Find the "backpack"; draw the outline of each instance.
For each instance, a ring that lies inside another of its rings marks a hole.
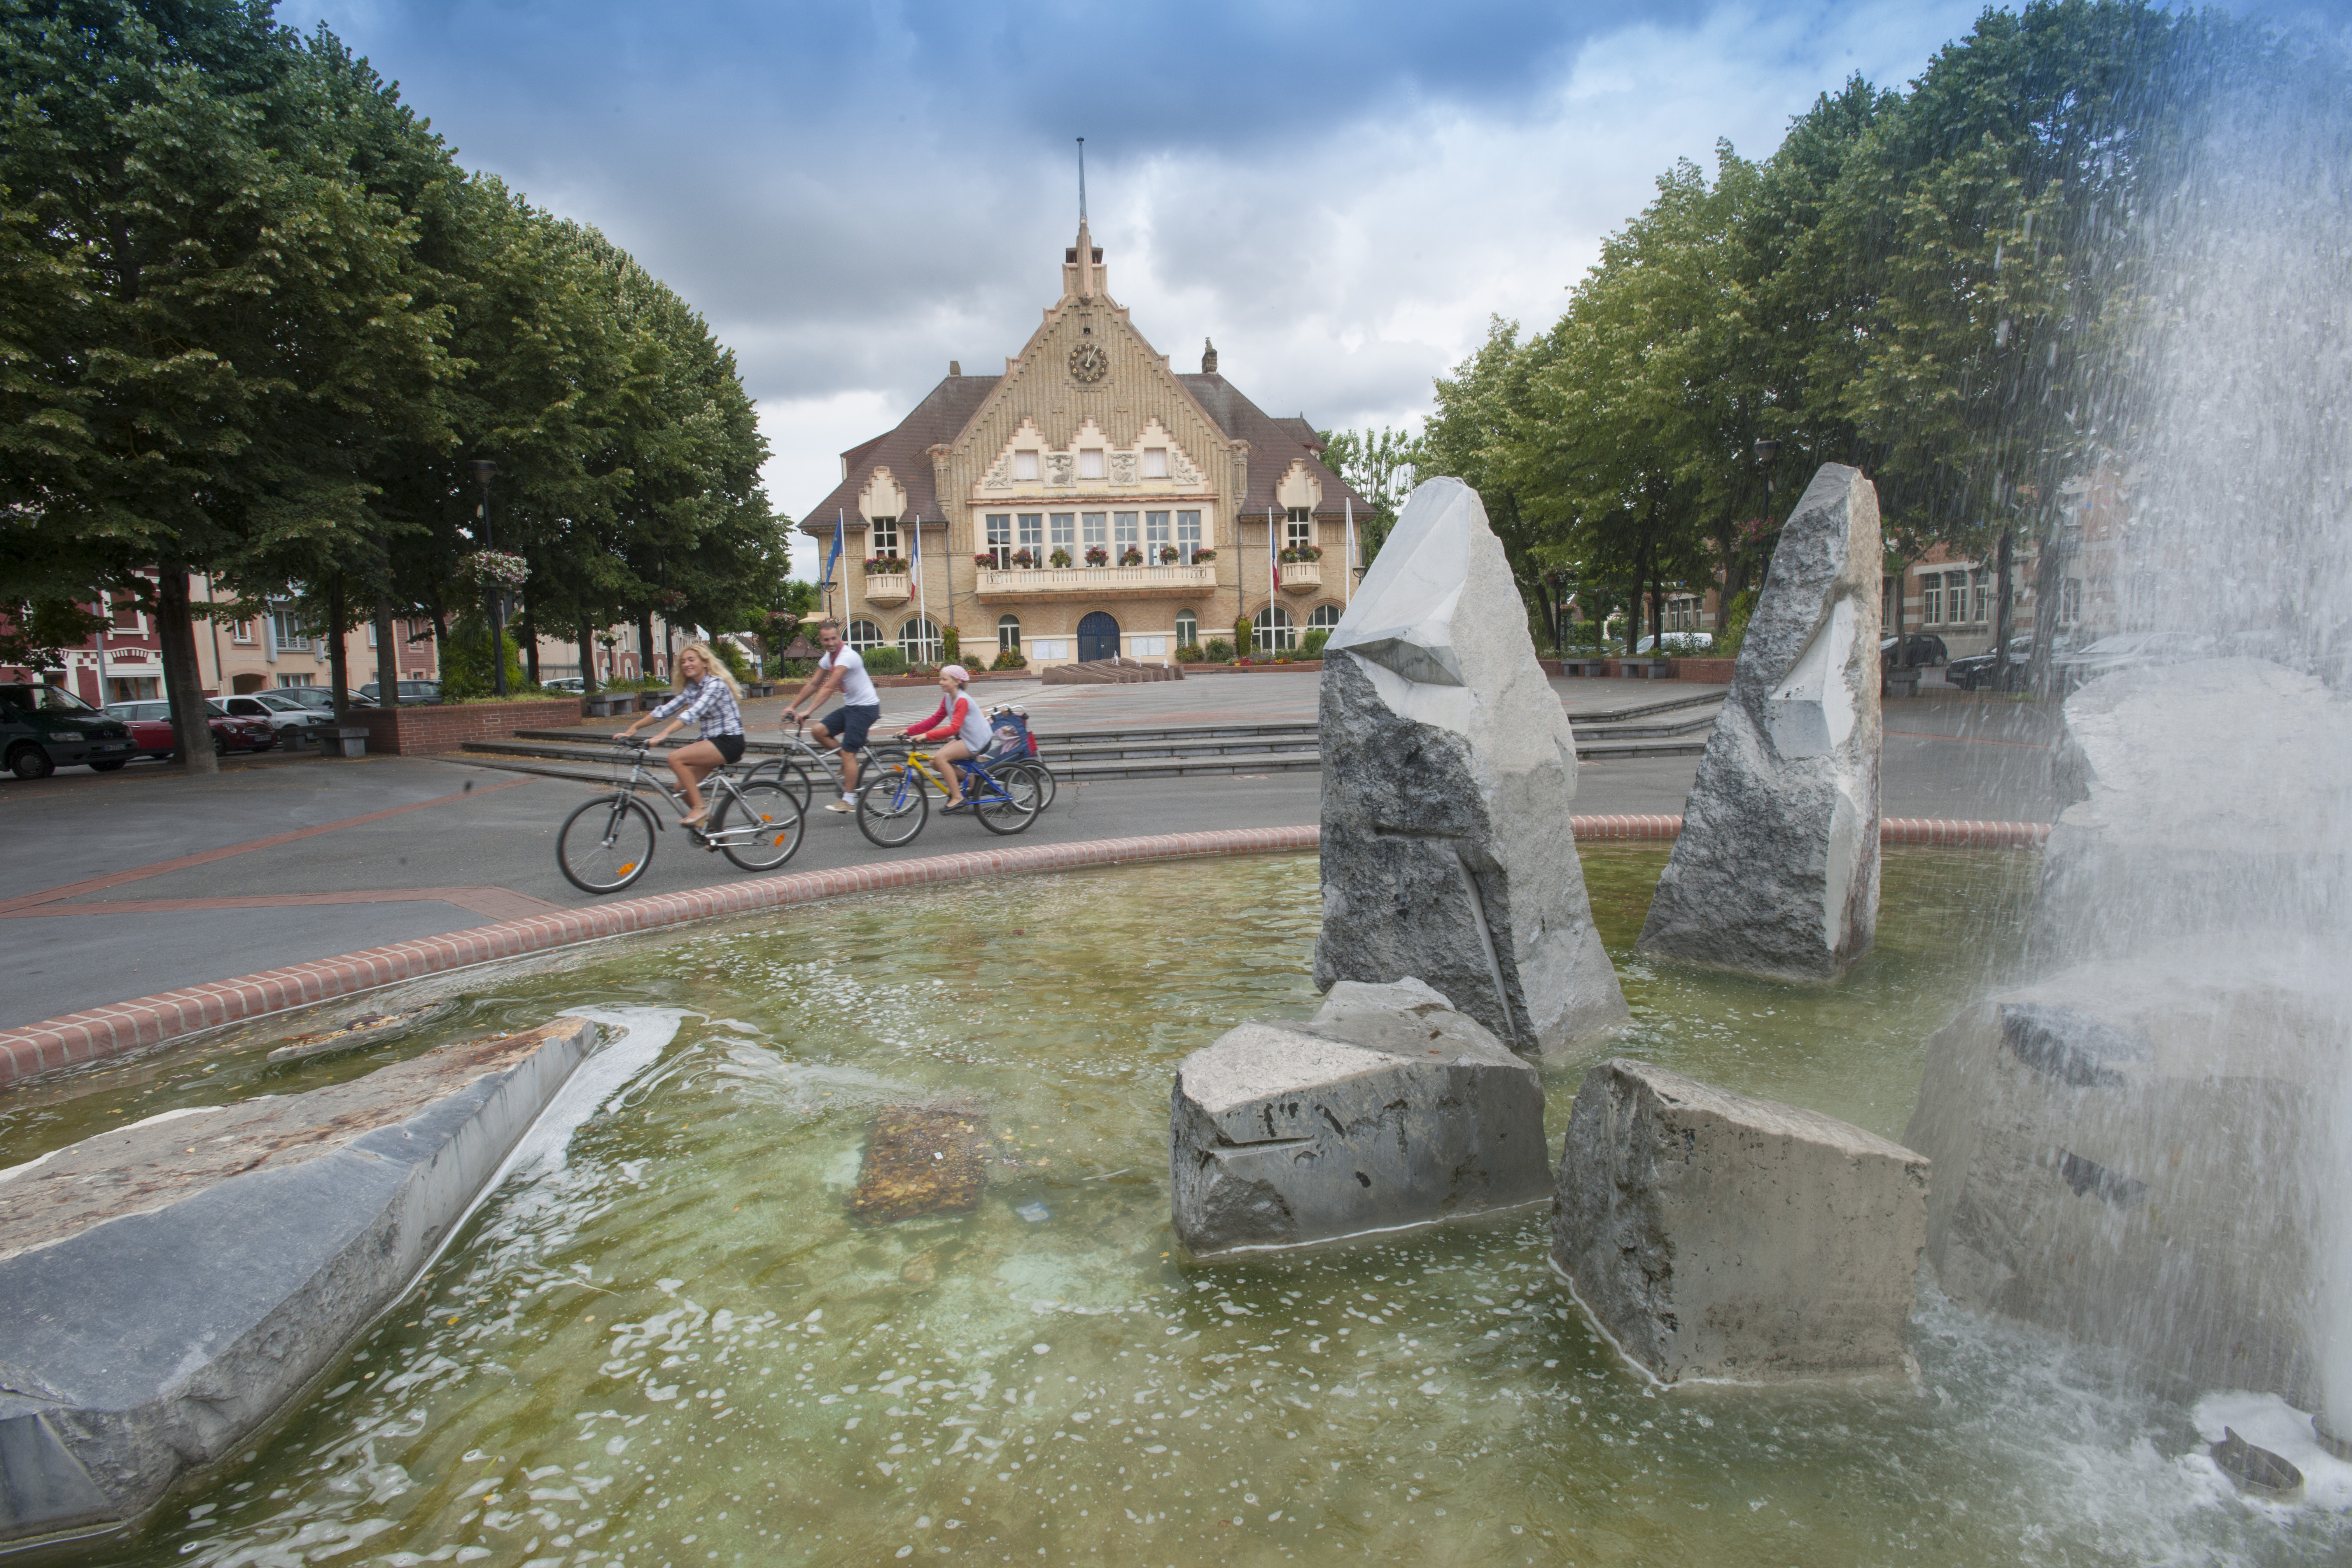
[[[992,760],[1005,760],[1019,756],[1034,757],[1037,753],[1036,741],[1028,729],[1024,709],[1008,705],[991,710],[987,715],[994,739],[986,754]]]

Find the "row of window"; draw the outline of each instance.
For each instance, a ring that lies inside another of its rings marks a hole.
[[[844,640],[861,653],[894,643],[910,664],[936,664],[944,658],[944,638],[939,626],[928,617],[918,616],[906,621],[889,639],[876,623],[862,618],[850,621],[844,629]],[[1253,625],[1253,649],[1261,652],[1288,650],[1297,647],[1301,629],[1287,609],[1276,605],[1256,613]],[[1199,621],[1195,612],[1186,609],[1176,612],[1174,645],[1181,647],[1200,643]],[[1021,622],[1010,613],[999,617],[996,626],[999,650],[1019,650],[1023,647]],[[1330,629],[1338,626],[1343,613],[1339,605],[1322,605],[1309,614],[1304,629]]]
[[[1920,579],[1920,625],[1980,624],[1987,619],[1991,574],[1981,571],[1956,571],[1924,574]]]
[[[1079,479],[1104,479],[1108,475],[1106,448],[1086,447],[1076,452],[1075,477]],[[1036,449],[1016,449],[1013,458],[1013,479],[1034,481],[1042,479],[1045,455]],[[1139,477],[1144,479],[1165,479],[1170,475],[1169,453],[1166,447],[1145,447],[1140,454]],[[1066,459],[1056,467],[1056,482],[1066,482],[1071,471]]]
[[[994,513],[984,516],[982,550],[997,554],[1002,567],[1016,549],[1027,549],[1039,557],[1056,548],[1066,550],[1076,563],[1088,546],[1105,548],[1116,556],[1131,547],[1141,550],[1154,564],[1162,546],[1174,544],[1181,563],[1192,564],[1194,552],[1206,543],[1201,510],[1042,513]],[[901,523],[898,519],[880,518],[869,521],[868,554],[877,557],[900,555]],[[1292,508],[1286,512],[1284,547],[1307,548],[1315,542],[1311,509]]]

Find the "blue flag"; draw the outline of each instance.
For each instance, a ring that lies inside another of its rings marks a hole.
[[[844,551],[845,540],[845,514],[837,511],[836,535],[821,580],[828,595],[830,594],[834,571]]]

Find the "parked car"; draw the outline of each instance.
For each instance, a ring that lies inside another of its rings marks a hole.
[[[267,694],[270,697],[297,702],[315,712],[331,717],[334,710],[333,694],[329,688],[321,686],[303,686],[275,689]],[[375,704],[373,699],[357,692],[347,693],[347,707],[353,709],[373,708]]]
[[[85,763],[100,772],[119,771],[136,752],[127,726],[62,688],[14,684],[0,687],[0,759],[17,778],[30,780],[47,777],[58,766]]]
[[[397,701],[399,705],[436,705],[442,702],[439,681],[402,679],[397,684]],[[370,682],[360,688],[360,693],[373,703],[380,702],[379,683]]]
[[[584,679],[579,677],[551,679],[541,682],[542,689],[551,693],[572,694],[581,694],[584,692]]]
[[[257,719],[271,725],[281,744],[298,744],[317,738],[310,732],[334,724],[331,696],[325,703],[316,705],[295,697],[295,691],[316,690],[326,696],[323,688],[283,688],[234,695],[219,700],[228,716]]]
[[[1965,656],[1951,660],[1946,669],[1945,679],[1951,686],[1970,690],[1990,687],[1995,679],[2000,660],[1997,648]],[[2014,672],[2011,678],[2013,682],[2030,660],[2033,639],[2029,634],[2011,637],[2008,659]]]
[[[1938,636],[1924,633],[1911,633],[1904,639],[1909,649],[1908,664],[1916,668],[1945,665],[1950,661],[1947,646]],[[1883,669],[1894,669],[1898,664],[1896,637],[1888,636],[1882,638],[1880,653]]]
[[[2052,658],[2053,682],[2057,691],[2071,691],[2106,674],[2127,668],[2181,662],[2213,657],[2218,650],[2216,638],[2209,635],[2173,631],[2118,634],[2099,639],[2076,651],[2058,651]]]
[[[1704,632],[1682,631],[1665,633],[1662,638],[1665,653],[1689,655],[1705,653],[1712,647],[1713,640],[1712,634]],[[1634,657],[1649,656],[1661,640],[1654,637],[1643,637],[1635,645]]]
[[[138,753],[163,762],[174,754],[175,742],[168,701],[152,700],[108,705],[105,713],[126,722]],[[277,743],[277,729],[267,720],[226,713],[219,700],[207,700],[206,707],[216,755],[234,750],[251,752],[269,749]]]

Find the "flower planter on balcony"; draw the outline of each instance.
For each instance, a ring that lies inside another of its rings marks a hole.
[[[1307,594],[1320,592],[1323,581],[1319,561],[1280,563],[1278,568],[1283,592],[1295,594]]]
[[[1196,597],[1214,588],[1214,567],[1207,564],[1159,566],[1110,566],[998,570],[982,569],[978,574],[978,595],[983,599],[1051,599],[1082,595],[1096,597]]]
[[[907,574],[894,575],[868,574],[864,577],[864,595],[866,603],[881,605],[894,605],[904,604],[910,596],[910,578]]]

